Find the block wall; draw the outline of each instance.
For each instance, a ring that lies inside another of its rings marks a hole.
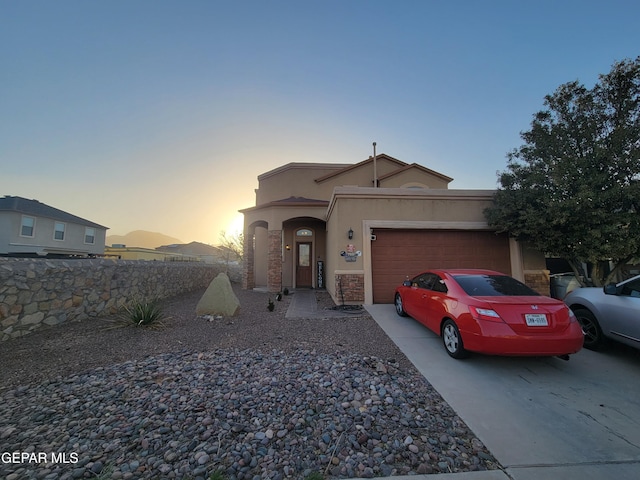
[[[218,265],[199,263],[153,262],[97,259],[74,260],[24,259],[0,258],[0,341],[21,336],[47,325],[55,325],[102,315],[114,314],[131,300],[166,298],[197,289],[206,288],[212,280],[223,268]]]

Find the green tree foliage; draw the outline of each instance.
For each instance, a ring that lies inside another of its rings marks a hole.
[[[552,94],[545,97],[545,109],[535,114],[529,130],[521,133],[524,144],[509,153],[506,171],[499,173],[500,188],[496,191],[493,206],[484,211],[490,225],[534,246],[549,255],[566,258],[577,273],[580,262],[593,263],[592,281],[597,285],[610,281],[621,266],[640,256],[640,108],[640,56],[634,60],[616,62],[608,74],[601,75],[593,88],[589,89],[576,81],[563,84]],[[613,270],[606,278],[600,266],[604,260],[616,264]]]

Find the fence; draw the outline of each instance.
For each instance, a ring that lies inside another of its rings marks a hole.
[[[56,325],[102,315],[114,314],[130,300],[140,298],[164,298],[201,288],[205,288],[224,266],[199,263],[153,262],[94,259],[62,260],[0,258],[0,341],[25,335],[46,325]]]

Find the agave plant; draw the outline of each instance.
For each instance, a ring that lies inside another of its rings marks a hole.
[[[125,315],[129,322],[137,326],[157,326],[161,325],[164,314],[157,301],[153,300],[136,300],[129,305],[124,307],[126,313]]]

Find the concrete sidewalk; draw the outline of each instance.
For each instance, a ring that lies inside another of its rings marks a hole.
[[[365,310],[344,310],[318,309],[315,290],[309,289],[297,289],[292,293],[291,301],[288,307],[285,318],[318,318],[347,317],[353,315],[363,314]]]

